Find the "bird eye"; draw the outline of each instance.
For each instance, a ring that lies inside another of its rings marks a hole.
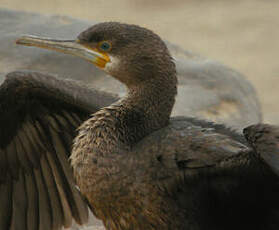
[[[109,42],[105,41],[103,43],[102,41],[99,45],[99,48],[104,51],[109,51],[111,48],[111,44]]]

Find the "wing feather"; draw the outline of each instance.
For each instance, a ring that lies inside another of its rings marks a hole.
[[[0,148],[0,186],[1,184],[6,182],[8,178],[8,173],[9,169],[8,166],[9,168],[7,161],[8,163],[7,154],[4,150],[3,152]],[[1,222],[1,218],[0,220]]]
[[[13,199],[12,218],[10,230],[27,230],[27,196],[25,188],[25,183],[24,174],[20,172],[18,180],[14,180],[13,183],[13,194],[12,192]]]
[[[88,212],[83,200],[82,199],[79,193],[76,189],[74,181],[72,179],[72,171],[70,167],[69,160],[66,156],[68,155],[64,144],[61,140],[61,133],[60,135],[53,130],[52,129],[50,130],[53,143],[59,153],[65,153],[63,154],[57,154],[58,157],[64,172],[65,172],[65,178],[67,178],[68,179],[67,184],[68,182],[70,192],[68,193],[75,202],[71,203],[71,209],[73,213],[73,215],[77,217],[76,221],[81,224],[82,223],[88,219]]]
[[[8,74],[5,81],[0,87],[0,208],[0,230],[19,229],[38,230],[57,230],[66,227],[70,227],[73,219],[80,224],[86,223],[88,219],[88,209],[85,201],[75,185],[71,166],[68,159],[71,153],[72,142],[77,132],[77,128],[93,113],[117,100],[115,96],[87,88],[79,83],[69,80],[61,80],[52,76],[40,73],[19,71]]]
[[[63,216],[62,217],[63,211],[60,202],[59,197],[60,199],[59,194],[56,187],[55,181],[53,177],[51,169],[47,161],[45,154],[43,154],[41,158],[41,163],[43,176],[44,178],[49,196],[51,208],[52,212],[51,211],[52,217],[52,229],[56,230],[57,229],[62,226]]]
[[[52,171],[56,185],[57,185],[57,189],[60,196],[60,201],[62,206],[63,214],[63,223],[64,227],[70,227],[71,225],[72,215],[70,205],[69,205],[65,190],[65,185],[64,187],[62,176],[59,172],[59,170],[57,165],[55,162],[53,154],[49,152],[47,152],[46,156],[52,170]]]
[[[51,207],[49,203],[49,199],[48,195],[47,188],[44,183],[41,167],[35,169],[34,172],[36,184],[38,192],[39,208],[39,230],[46,230],[51,229],[52,225],[51,208]]]
[[[4,183],[0,184],[0,205],[1,209],[0,214],[0,229],[9,229],[10,227],[11,220],[12,216],[13,203],[12,190],[12,180],[8,180]]]
[[[27,121],[27,122],[22,124],[22,126],[21,130],[19,130],[17,134],[17,138],[19,139],[19,145],[21,145],[22,152],[21,153],[25,152],[26,153],[28,158],[32,165],[33,166],[39,165],[40,159],[40,154],[39,154],[42,150],[42,144],[37,137],[38,135],[35,131],[33,125],[29,122],[31,121]]]
[[[32,169],[32,173],[28,174],[25,174],[25,182],[26,194],[28,199],[27,212],[27,229],[30,230],[37,230],[39,227],[39,206],[38,191],[36,185],[34,171],[36,169]]]
[[[32,165],[37,162],[34,162],[30,161],[30,157],[32,160],[32,157],[28,156],[28,152],[29,154],[30,150],[25,150],[30,148],[30,143],[26,137],[26,136],[21,135],[21,131],[22,132],[20,129],[19,133],[14,139],[15,150],[17,154],[20,164],[24,171],[24,173],[31,173],[32,169]],[[25,144],[25,148],[24,146]]]
[[[13,179],[17,180],[18,179],[19,169],[18,165],[20,164],[19,161],[16,150],[14,141],[13,143],[12,141],[11,144],[10,142],[6,148],[6,152],[7,160],[9,167],[9,171],[11,174],[13,178]]]

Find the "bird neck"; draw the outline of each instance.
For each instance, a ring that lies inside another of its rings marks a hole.
[[[135,86],[129,86],[127,95],[116,103],[103,109],[104,112],[111,115],[107,122],[107,125],[112,125],[111,120],[114,119],[114,128],[115,136],[119,137],[120,141],[131,146],[149,134],[167,125],[169,122],[170,115],[174,104],[177,91],[176,84],[176,76],[174,73],[173,76],[169,76],[158,78],[153,78]]]
[[[157,79],[153,78],[143,83],[128,87],[128,94],[118,102],[122,107],[125,112],[126,117],[122,119],[128,121],[133,120],[133,123],[129,123],[130,127],[134,129],[135,127],[138,130],[142,130],[139,134],[133,133],[137,136],[137,141],[147,135],[159,129],[168,125],[170,116],[173,106],[175,102],[175,96],[177,92],[176,85],[176,81],[170,81],[167,77],[167,81],[163,78]]]

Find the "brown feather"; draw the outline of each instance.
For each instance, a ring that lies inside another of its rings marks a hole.
[[[52,138],[56,151],[60,153],[58,156],[59,161],[65,173],[65,179],[67,179],[67,184],[68,182],[70,191],[68,191],[70,196],[69,198],[72,200],[71,204],[71,209],[74,217],[76,221],[80,224],[84,223],[88,221],[88,210],[84,203],[83,199],[82,199],[80,194],[77,190],[73,179],[72,171],[70,167],[68,158],[65,156],[70,155],[65,151],[65,147],[61,140],[61,136],[52,130],[50,130]]]
[[[12,197],[13,204],[13,208],[11,225],[10,229],[13,230],[30,230],[28,229],[27,228],[27,202],[27,197],[25,185],[25,181],[24,174],[20,172],[18,180],[14,180],[13,183],[13,195],[12,193],[13,199]]]
[[[51,229],[52,223],[51,210],[50,201],[48,196],[47,187],[45,186],[43,177],[42,172],[40,166],[39,168],[34,170],[35,180],[36,178],[36,184],[38,192],[39,206],[39,229],[37,230],[47,230]]]
[[[9,229],[11,221],[13,208],[13,195],[12,197],[13,186],[11,178],[11,176],[8,176],[6,183],[0,184],[0,227],[0,229],[4,230]]]
[[[53,153],[47,152],[46,155],[47,159],[52,171],[54,179],[56,183],[58,192],[59,193],[59,197],[63,211],[63,224],[66,228],[71,226],[72,222],[72,215],[70,205],[69,205],[66,193],[64,190],[65,188],[63,180],[64,180],[60,172],[59,173],[58,165],[60,166],[60,162],[59,165],[56,161],[53,155]]]
[[[25,180],[26,194],[28,199],[27,212],[27,229],[30,230],[38,230],[39,228],[39,215],[40,217],[39,208],[39,197],[38,192],[39,192],[36,186],[36,184],[34,172],[35,169],[33,169],[31,174],[25,174]]]
[[[60,202],[59,197],[59,193],[58,193],[54,178],[53,178],[51,170],[46,158],[45,154],[43,154],[41,158],[41,166],[44,179],[46,185],[50,203],[51,207],[52,224],[52,228],[51,229],[55,230],[59,229],[62,225],[63,221],[63,211]]]

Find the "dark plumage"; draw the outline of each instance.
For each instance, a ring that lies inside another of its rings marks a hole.
[[[1,113],[0,120],[0,206],[0,229],[23,229],[34,230],[41,229],[50,230],[61,229],[62,226],[70,227],[73,217],[80,224],[87,222],[88,212],[85,204],[79,192],[75,187],[71,169],[68,160],[71,150],[72,140],[77,134],[76,129],[83,121],[89,118],[89,114],[96,112],[104,105],[108,105],[117,100],[116,96],[86,88],[74,81],[59,80],[54,77],[42,73],[26,72],[14,72],[7,75],[5,82],[0,86],[0,109]]]
[[[268,163],[268,164],[277,175],[279,175],[279,127],[277,126],[266,124],[256,124],[258,125],[253,125],[246,128],[245,128],[243,132],[250,145],[251,145],[264,161]]]
[[[80,194],[75,188],[67,158],[72,151],[70,158],[76,182],[95,215],[102,220],[106,228],[114,230],[127,229],[152,229],[227,230],[244,229],[264,230],[279,229],[279,191],[278,176],[270,169],[271,164],[253,150],[242,136],[221,125],[183,117],[169,118],[175,99],[177,85],[175,66],[165,45],[156,34],[140,27],[111,22],[96,25],[81,34],[78,41],[61,42],[30,37],[18,39],[18,44],[33,45],[78,55],[89,60],[126,85],[129,93],[123,98],[107,107],[115,99],[108,95],[104,96],[104,108],[99,108],[94,92],[70,82],[64,85],[59,84],[57,79],[50,77],[47,84],[39,84],[49,77],[30,73],[12,73],[0,88],[1,127],[10,127],[6,135],[1,131],[1,148],[0,161],[2,173],[0,179],[0,208],[6,212],[0,211],[0,227],[5,230],[18,223],[25,229],[59,229],[61,225],[69,226],[72,215],[80,224],[86,221],[87,213]],[[25,193],[19,200],[15,188],[21,188]],[[17,97],[13,102],[10,97],[13,93]],[[75,135],[74,144],[71,152],[71,142]],[[2,200],[3,194],[8,194],[8,198]],[[270,154],[278,154],[275,150]]]

